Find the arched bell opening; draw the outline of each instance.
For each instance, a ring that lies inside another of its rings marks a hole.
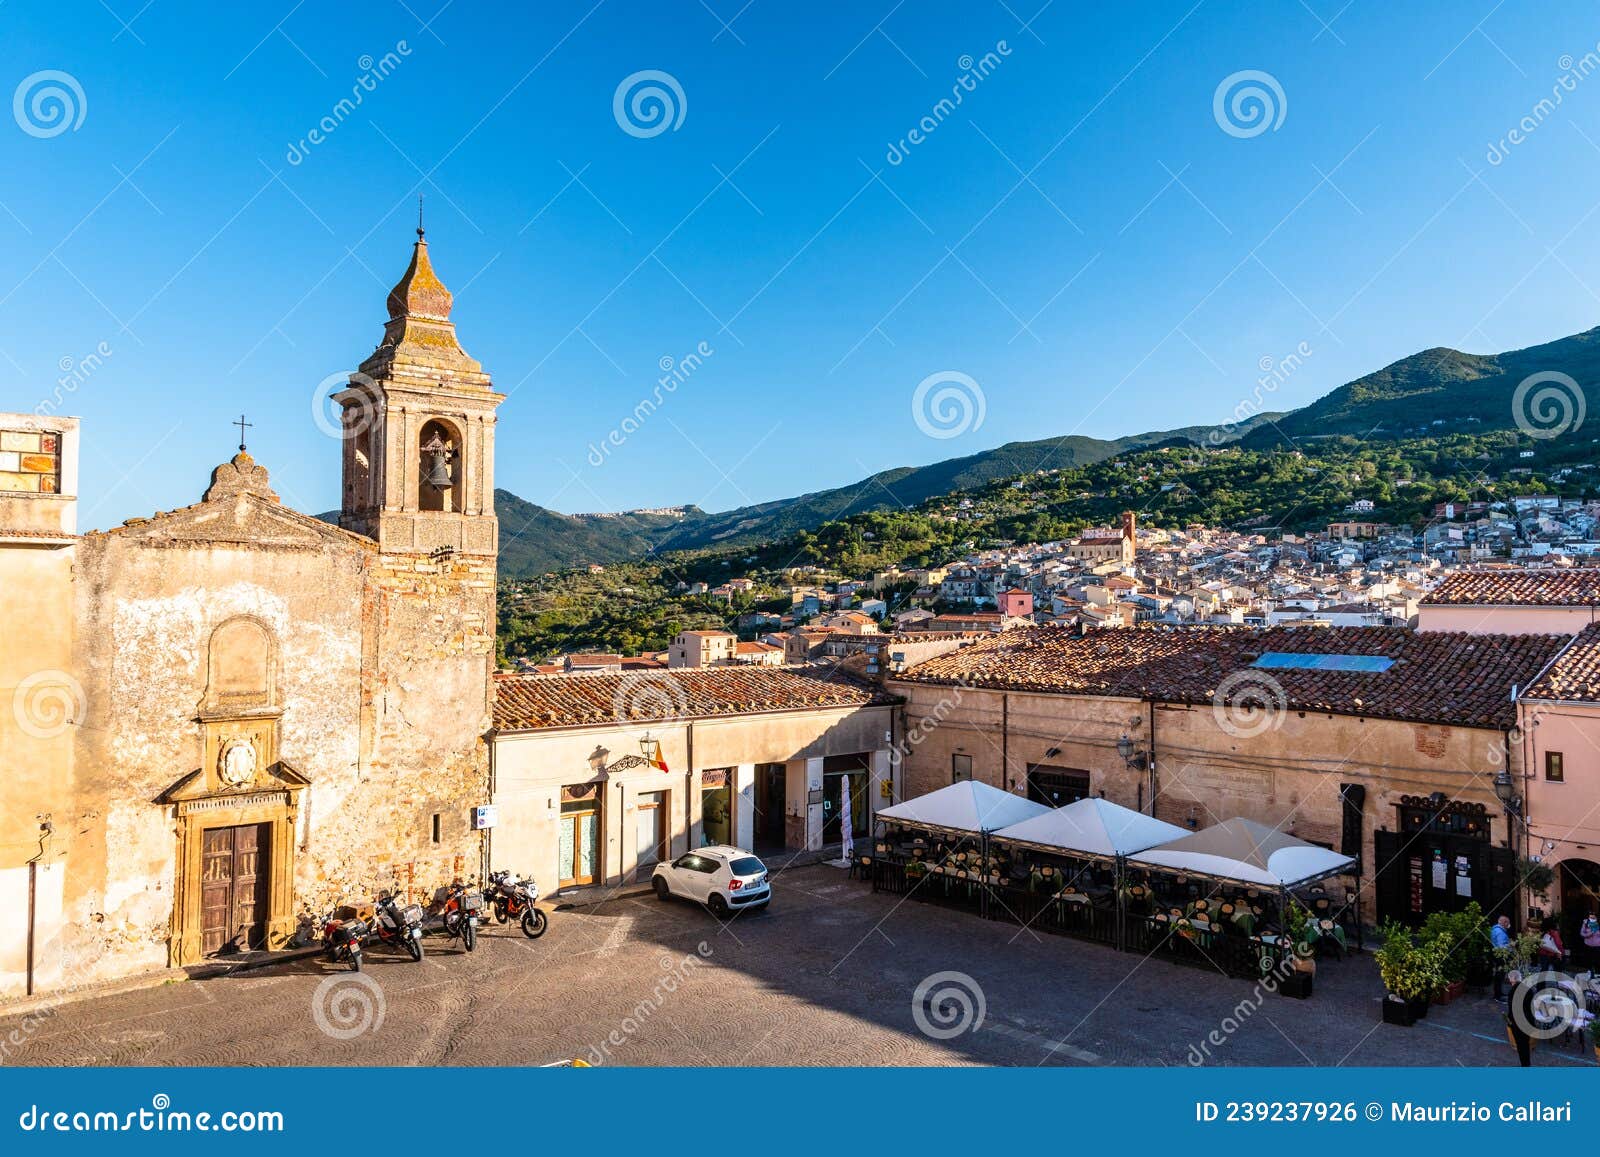
[[[419,438],[418,509],[429,512],[459,513],[463,508],[465,470],[460,432],[449,422],[434,418],[423,425]]]

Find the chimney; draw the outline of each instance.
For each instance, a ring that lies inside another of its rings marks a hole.
[[[1136,537],[1135,529],[1136,519],[1136,513],[1130,510],[1122,512],[1122,537],[1132,543]]]

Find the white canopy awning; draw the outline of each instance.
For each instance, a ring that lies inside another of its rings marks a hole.
[[[1090,856],[1111,857],[1127,855],[1180,839],[1189,834],[1185,829],[1100,798],[1084,798],[1058,809],[1050,810],[992,833],[993,838],[1026,843]]]
[[[1239,816],[1166,844],[1128,857],[1131,863],[1275,888],[1295,886],[1349,869],[1355,860]]]
[[[876,817],[885,821],[971,832],[993,831],[1050,811],[1046,806],[976,781],[964,781],[878,811]]]

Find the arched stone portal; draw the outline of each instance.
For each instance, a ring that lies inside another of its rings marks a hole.
[[[293,893],[295,838],[299,794],[310,781],[278,757],[280,710],[276,688],[278,645],[270,626],[251,616],[235,616],[214,627],[206,646],[207,683],[195,720],[201,731],[203,764],[174,783],[156,802],[174,808],[177,838],[171,961],[175,965],[191,964],[214,954],[282,948],[295,928]]]

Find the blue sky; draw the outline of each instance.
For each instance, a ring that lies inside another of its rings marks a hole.
[[[786,5],[770,0],[481,4],[383,0],[357,6],[180,4],[174,0],[12,0],[0,8],[4,91],[24,94],[0,125],[0,409],[31,411],[95,350],[109,350],[61,406],[85,419],[81,510],[86,527],[195,501],[211,467],[233,451],[232,418],[249,414],[251,446],[289,503],[313,512],[337,505],[339,449],[313,419],[317,384],[354,368],[379,339],[387,290],[407,263],[420,188],[436,267],[455,294],[459,334],[503,389],[497,484],[565,512],[694,502],[715,510],[845,483],[878,470],[1074,431],[1102,437],[1226,418],[1254,390],[1262,362],[1311,351],[1267,403],[1289,409],[1403,355],[1437,344],[1484,352],[1527,346],[1600,323],[1600,75],[1584,75],[1600,35],[1592,4],[1465,2],[1091,5],[1031,0]],[[619,84],[643,70],[669,74],[684,98],[672,129],[624,128],[613,111]],[[704,344],[713,352],[620,447],[591,452],[656,386],[660,363]],[[963,374],[957,392],[982,391],[983,424],[915,421],[916,387],[935,374]],[[1269,74],[1272,127],[1215,114],[1219,85],[1244,71]],[[28,102],[66,72],[71,128]],[[933,130],[890,157],[924,117]],[[366,75],[360,107],[334,114]],[[328,115],[337,126],[316,144],[307,135]],[[967,77],[959,108],[936,108]]]

